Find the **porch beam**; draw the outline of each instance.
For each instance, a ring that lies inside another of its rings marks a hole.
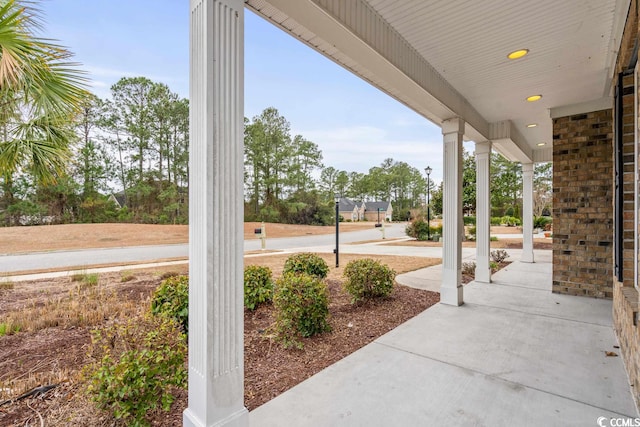
[[[465,129],[465,122],[459,118],[454,118],[442,122],[442,128],[444,149],[443,210],[443,267],[440,302],[444,304],[458,306],[463,304],[463,290],[461,280],[461,255],[462,234],[460,224],[462,220],[462,146]]]
[[[483,142],[476,142],[475,146],[476,168],[476,261],[475,280],[480,282],[491,283],[490,254],[490,165],[491,149],[492,145],[491,141],[485,141]]]
[[[183,425],[190,427],[228,426],[248,426],[248,413],[243,403],[244,387],[243,332],[243,146],[244,2],[240,0],[191,0],[190,35],[190,116],[189,303],[189,358],[188,405],[183,415]]]
[[[534,263],[533,242],[533,175],[534,163],[522,163],[523,184],[523,191],[522,195],[523,203],[523,220],[522,224],[523,238],[523,243],[522,262]]]

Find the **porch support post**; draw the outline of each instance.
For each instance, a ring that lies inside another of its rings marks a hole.
[[[440,302],[444,304],[458,306],[463,304],[463,290],[461,280],[461,255],[462,233],[459,225],[462,220],[462,146],[465,124],[462,119],[456,118],[443,122],[442,128],[444,148],[443,211],[443,267]]]
[[[189,355],[188,406],[183,415],[183,425],[191,427],[230,426],[248,426],[248,413],[243,403],[244,388],[243,329],[243,75],[244,2],[240,0],[191,0],[190,39],[190,114],[189,303]]]
[[[476,261],[475,280],[479,282],[491,283],[490,255],[490,173],[491,141],[476,142],[475,146],[476,166]]]
[[[522,224],[523,234],[523,243],[522,262],[534,263],[533,242],[533,171],[534,163],[522,163],[523,183],[523,220]]]

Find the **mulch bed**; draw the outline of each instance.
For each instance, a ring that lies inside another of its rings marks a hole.
[[[273,311],[271,305],[264,305],[253,311],[245,310],[245,404],[250,411],[391,330],[439,301],[438,293],[396,286],[389,298],[354,305],[338,280],[329,279],[327,283],[330,294],[330,323],[333,331],[303,340],[304,350],[285,349],[272,337]],[[94,409],[80,391],[77,375],[87,361],[85,357],[90,334],[88,328],[69,328],[53,327],[35,332],[22,332],[12,335],[0,337],[0,385],[19,378],[31,377],[30,387],[55,383],[61,384],[41,397],[25,399],[0,406],[0,426],[40,425],[40,415],[47,426],[58,425],[115,426],[114,421]],[[5,304],[0,304],[0,320],[4,312],[15,309],[23,302],[33,304],[44,298],[61,296],[69,285],[69,278],[34,283],[27,292],[0,291]],[[133,299],[141,303],[162,280],[153,274],[136,274],[136,279],[126,283],[119,283],[121,275],[113,275],[113,279],[118,285],[122,299]],[[187,404],[187,393],[183,390],[176,390],[176,399],[169,413],[160,411],[153,414],[151,421],[154,426],[182,426],[182,412]],[[14,398],[25,390],[0,391],[0,400]],[[78,414],[73,422],[65,421],[73,413]]]

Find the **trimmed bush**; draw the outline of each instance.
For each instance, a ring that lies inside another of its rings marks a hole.
[[[476,225],[476,217],[474,216],[463,216],[463,221],[464,225]]]
[[[283,274],[290,273],[303,273],[323,279],[327,276],[329,269],[328,265],[320,256],[310,253],[299,253],[291,256],[287,259],[284,265]]]
[[[301,337],[308,337],[331,330],[328,321],[328,305],[329,301],[327,287],[319,277],[301,273],[288,272],[276,281],[273,303],[276,311],[276,330],[278,337],[286,347],[295,346],[302,349]]]
[[[182,326],[184,332],[188,332],[188,301],[189,281],[188,276],[183,275],[181,276],[174,276],[164,280],[158,288],[154,292],[151,303],[151,312],[155,315],[159,314],[168,316],[172,318]]]
[[[490,221],[490,225],[494,226],[498,226],[501,225],[502,221],[502,217],[491,217]]]
[[[244,273],[244,304],[247,309],[254,310],[259,304],[272,301],[273,297],[273,289],[272,272],[268,267],[251,265],[245,268]]]
[[[501,219],[501,223],[507,226],[520,226],[522,222],[518,218],[510,216],[503,216]]]
[[[442,226],[429,227],[428,222],[419,216],[406,226],[405,233],[409,236],[415,238],[420,241],[426,241],[429,235],[428,230],[430,230],[431,237],[436,234],[442,235]]]
[[[348,263],[344,270],[344,275],[347,279],[344,285],[345,290],[350,294],[354,303],[361,300],[379,297],[385,297],[389,295],[393,288],[396,273],[386,265],[382,264],[378,261],[368,258],[355,260]]]
[[[146,426],[150,425],[144,416],[160,407],[167,412],[175,398],[170,389],[175,386],[185,388],[187,381],[187,372],[184,364],[187,353],[186,339],[175,320],[167,316],[152,316],[148,315],[143,318],[131,318],[125,323],[112,325],[92,332],[92,341],[88,355],[94,360],[83,371],[87,381],[87,393],[100,409],[108,411],[114,418],[123,420],[129,426]]]

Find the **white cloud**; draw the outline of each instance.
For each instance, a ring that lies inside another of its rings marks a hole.
[[[323,130],[308,130],[297,132],[316,143],[323,153],[325,166],[331,166],[341,170],[363,172],[367,172],[371,167],[378,166],[385,158],[392,158],[396,161],[405,162],[421,171],[428,165],[433,168],[432,179],[438,183],[442,178],[442,140],[426,137],[422,139],[398,139],[383,129],[370,126],[355,126]]]

